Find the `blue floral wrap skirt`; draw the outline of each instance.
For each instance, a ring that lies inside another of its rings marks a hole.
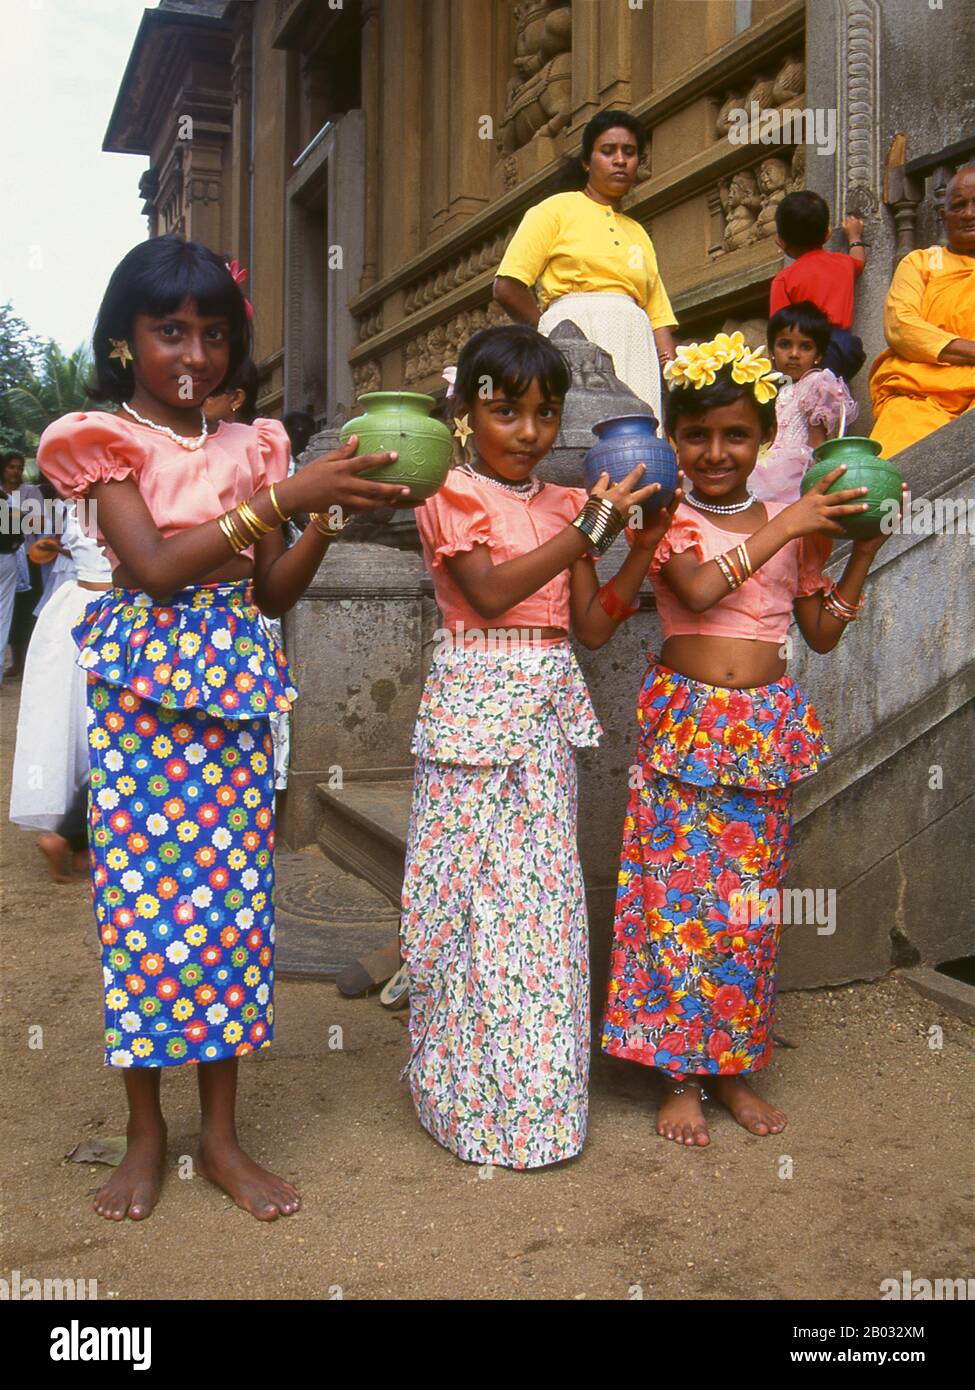
[[[80,647],[79,665],[87,670],[90,765],[89,839],[94,908],[103,954],[106,1064],[121,1067],[160,1067],[220,1060],[267,1046],[273,1038],[274,926],[274,778],[270,712],[289,709],[296,696],[284,656],[262,624],[247,581],[189,587],[161,605],[142,592],[115,588],[89,609],[73,634]]]

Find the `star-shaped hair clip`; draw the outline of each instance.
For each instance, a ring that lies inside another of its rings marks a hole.
[[[134,360],[128,343],[126,339],[118,340],[111,338],[109,340],[112,345],[112,350],[109,354],[109,359],[118,359],[123,368],[127,367],[130,361]]]
[[[473,431],[469,424],[469,415],[466,414],[462,417],[454,417],[455,428],[453,433],[460,441],[462,448],[466,448],[467,441]]]

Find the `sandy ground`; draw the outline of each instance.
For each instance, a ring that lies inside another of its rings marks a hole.
[[[101,1065],[100,973],[87,885],[56,886],[47,879],[31,837],[5,822],[18,684],[0,689],[0,771],[3,794],[0,988],[3,1006],[3,1276],[96,1279],[102,1298],[681,1298],[877,1298],[884,1277],[970,1277],[973,1030],[917,996],[896,976],[876,984],[787,995],[781,1000],[777,1032],[788,1040],[762,1084],[766,1095],[790,1115],[789,1129],[775,1139],[751,1137],[711,1106],[712,1147],[692,1152],[658,1139],[653,1130],[653,1085],[641,1068],[603,1060],[594,1074],[589,1141],[581,1159],[533,1174],[477,1169],[455,1160],[420,1129],[398,1074],[406,1058],[405,1017],[386,1012],[375,999],[347,1002],[327,982],[278,981],[276,1044],[242,1064],[241,1135],[254,1154],[301,1186],[301,1213],[268,1226],[251,1219],[201,1177],[180,1177],[181,1156],[192,1155],[196,1124],[195,1083],[188,1068],[165,1076],[163,1091],[170,1132],[169,1169],[160,1205],[148,1222],[111,1225],[91,1211],[91,1195],[110,1170],[63,1161],[80,1139],[125,1131],[121,1079]],[[928,1046],[932,1024],[945,1030],[941,1051]],[[43,1048],[29,1046],[33,1025],[43,1028]]]

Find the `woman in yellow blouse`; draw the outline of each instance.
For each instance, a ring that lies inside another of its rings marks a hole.
[[[612,354],[616,375],[660,415],[660,367],[674,356],[673,328],[677,322],[661,280],[652,243],[643,226],[620,211],[623,199],[635,181],[644,139],[636,120],[625,111],[611,110],[597,114],[586,126],[582,140],[582,166],[588,179],[584,190],[553,195],[526,212],[501,262],[494,285],[494,296],[514,321],[527,322],[546,334],[560,321],[571,318],[588,338]],[[538,282],[541,311],[531,289]]]
[[[885,302],[884,325],[889,348],[875,360],[869,381],[876,422],[871,437],[880,442],[885,457],[901,451],[975,406],[975,164],[959,169],[947,183],[941,216],[948,243],[910,252],[898,264]]]

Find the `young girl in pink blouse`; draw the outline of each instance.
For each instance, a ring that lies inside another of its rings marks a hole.
[[[558,349],[529,326],[515,325],[475,333],[460,354],[450,406],[462,435],[472,429],[473,455],[415,515],[443,619],[414,734],[415,781],[402,902],[402,954],[409,974],[411,1058],[406,1070],[419,1121],[445,1147],[470,1162],[531,1169],[578,1154],[585,1140],[590,1043],[587,914],[577,846],[575,747],[594,745],[602,733],[569,641],[569,628],[586,647],[601,647],[632,610],[657,539],[670,521],[667,511],[649,516],[615,579],[600,589],[589,551],[606,548],[622,527],[626,510],[650,497],[657,487],[637,488],[642,466],[613,488],[604,476],[592,493],[536,480],[534,471],[555,442],[570,375]]]
[[[835,468],[799,502],[760,503],[750,490],[758,452],[775,427],[770,362],[723,334],[714,343],[677,348],[677,361],[666,369],[665,423],[686,478],[686,498],[649,566],[665,638],[659,661],[652,657],[638,701],[639,738],[635,778],[624,825],[608,1000],[603,1021],[603,1050],[656,1069],[664,1087],[656,1132],[679,1143],[702,1146],[710,1140],[701,1105],[702,1085],[753,1135],[780,1133],[787,1121],[779,1109],[758,1097],[744,1078],[769,1064],[772,1050],[780,885],[787,868],[791,834],[790,788],[812,773],[828,752],[816,712],[786,671],[783,646],[792,617],[814,652],[830,652],[864,602],[860,590],[882,538],[856,542],[839,583],[828,584],[821,573],[829,537],[842,535],[838,519],[862,509],[864,488],[825,492],[844,470]]]
[[[357,476],[393,455],[352,456],[356,439],[288,479],[288,435],[275,419],[209,427],[201,405],[245,362],[251,344],[247,304],[226,263],[202,245],[167,235],[136,246],[114,270],[92,337],[98,396],[120,407],[117,413],[81,412],[67,415],[45,430],[38,449],[39,466],[67,497],[90,497],[114,566],[114,588],[88,608],[74,635],[88,679],[91,868],[96,922],[103,945],[106,1063],[123,1069],[129,1109],[127,1155],[95,1197],[95,1211],[112,1220],[147,1218],[159,1196],[167,1139],[159,1096],[161,1069],[196,1063],[202,1117],[198,1169],[259,1220],[295,1212],[300,1201],[294,1186],[255,1163],[236,1141],[237,1057],[271,1043],[274,1023],[274,795],[269,713],[289,709],[295,693],[284,656],[268,638],[258,612],[276,617],[295,603],[315,573],[344,509],[357,510],[392,504],[406,491]],[[299,509],[314,517],[298,544],[286,550],[280,526]]]
[[[837,433],[842,422],[851,423],[859,411],[844,380],[820,365],[829,345],[832,330],[827,316],[809,300],[779,309],[769,320],[767,336],[775,368],[785,377],[775,400],[776,428],[774,441],[760,453],[750,484],[753,495],[761,501],[794,502],[799,496],[802,477],[814,461],[813,449]]]

